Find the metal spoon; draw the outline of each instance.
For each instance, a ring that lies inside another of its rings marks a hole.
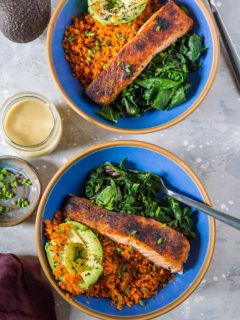
[[[187,197],[179,194],[167,188],[162,179],[159,176],[160,180],[160,189],[159,191],[177,200],[178,201],[183,203],[189,206],[197,209],[223,222],[224,223],[229,225],[234,228],[238,230],[240,230],[240,219],[233,217],[222,212],[214,209],[205,204],[202,203]]]
[[[217,25],[223,42],[226,50],[228,54],[229,58],[239,89],[240,89],[240,60],[239,56],[230,36],[219,12],[216,5],[214,0],[208,0],[212,13],[215,19],[215,21]]]

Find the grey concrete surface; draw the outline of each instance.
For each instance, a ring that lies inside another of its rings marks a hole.
[[[58,168],[64,164],[75,153],[101,141],[124,139],[139,139],[157,144],[173,152],[183,159],[190,165],[200,178],[208,191],[214,207],[240,218],[240,95],[229,69],[228,63],[222,50],[219,68],[215,82],[208,96],[197,110],[185,120],[179,124],[164,131],[145,135],[119,135],[101,129],[87,122],[68,108],[53,82],[47,65],[45,49],[46,31],[40,38],[31,43],[23,45],[11,43],[0,34],[0,103],[14,93],[25,90],[41,92],[50,98],[58,107],[63,120],[64,132],[61,144],[53,154],[40,159],[30,160],[39,172],[44,188]],[[217,222],[217,243],[212,263],[203,281],[196,291],[182,305],[160,318],[164,320],[183,320],[187,319],[196,320],[240,320],[240,236],[239,232],[229,227]],[[9,252],[20,254],[36,255],[34,226],[35,216],[19,226],[8,228],[1,228],[0,233],[0,252]],[[217,3],[236,46],[240,52],[240,0],[222,0]],[[87,320],[92,318],[72,308],[56,294],[56,309],[59,320]],[[0,154],[14,154],[11,150],[0,137]],[[52,3],[57,4],[57,0]]]

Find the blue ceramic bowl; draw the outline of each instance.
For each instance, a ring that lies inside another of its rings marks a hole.
[[[65,59],[62,44],[63,37],[66,26],[71,24],[71,17],[78,16],[87,11],[87,0],[61,0],[58,5],[52,17],[49,27],[47,40],[48,46],[48,54],[49,64],[55,81],[66,101],[71,107],[85,119],[102,127],[115,131],[126,133],[147,133],[160,130],[166,128],[175,124],[187,117],[201,102],[204,98],[212,85],[217,69],[219,57],[219,46],[217,34],[212,18],[206,6],[202,0],[177,0],[177,4],[187,6],[190,10],[190,14],[194,21],[194,31],[205,38],[205,45],[208,49],[205,56],[202,59],[202,67],[191,79],[193,84],[190,92],[189,92],[187,101],[180,105],[168,111],[151,111],[146,113],[140,118],[130,117],[132,118],[121,118],[117,124],[115,124],[103,119],[96,114],[100,107],[92,101],[85,95],[84,90],[78,79],[73,78],[69,63]],[[160,0],[161,3],[166,1]]]
[[[63,293],[54,280],[45,255],[44,248],[46,240],[43,233],[43,220],[48,219],[52,219],[56,211],[60,209],[64,199],[69,194],[81,195],[86,178],[92,169],[101,164],[107,161],[120,162],[123,158],[127,158],[127,164],[132,168],[139,170],[149,171],[159,175],[163,176],[165,180],[177,190],[179,190],[197,199],[204,201],[209,204],[209,199],[206,192],[198,179],[188,166],[181,160],[169,152],[156,146],[142,142],[130,141],[119,141],[117,142],[110,142],[100,145],[94,147],[77,155],[71,160],[53,177],[44,194],[38,211],[36,228],[38,251],[41,264],[47,277],[58,293],[66,299]],[[110,300],[106,299],[87,298],[83,295],[76,298],[70,303],[81,310],[95,317],[105,319],[120,319],[125,317],[125,319],[151,319],[162,314],[167,312],[178,305],[191,294],[201,281],[208,268],[213,254],[215,239],[215,226],[214,219],[200,212],[194,212],[194,230],[196,233],[196,238],[190,240],[191,248],[188,260],[184,267],[184,273],[181,275],[175,275],[175,281],[170,283],[155,296],[145,300],[145,308],[139,305],[135,305],[130,308],[125,306],[122,311],[117,310],[115,306],[111,305]]]

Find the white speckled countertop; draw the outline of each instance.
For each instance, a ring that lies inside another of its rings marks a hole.
[[[164,131],[145,135],[120,135],[103,130],[85,121],[67,107],[53,82],[47,65],[45,48],[46,32],[34,42],[24,45],[11,43],[0,34],[0,103],[16,92],[29,90],[39,92],[49,97],[58,107],[63,120],[64,132],[62,142],[55,152],[43,158],[29,161],[35,166],[39,173],[44,187],[58,168],[66,162],[75,153],[101,141],[124,139],[139,139],[157,144],[175,153],[189,164],[195,171],[202,181],[209,193],[214,207],[236,216],[240,217],[239,209],[240,205],[240,95],[230,72],[224,54],[221,54],[220,65],[215,83],[207,97],[200,107],[184,121],[179,124]],[[240,233],[229,227],[217,222],[217,240],[215,252],[212,263],[206,276],[196,291],[180,306],[160,318],[164,320],[180,320],[184,319],[199,320],[203,319],[212,320],[240,320]],[[35,216],[18,226],[9,228],[0,228],[0,252],[11,252],[17,254],[32,255],[36,256],[34,226]],[[240,53],[239,31],[240,27],[240,0],[222,0],[217,3],[235,44]],[[92,318],[72,308],[56,294],[56,309],[59,320],[87,320]],[[0,154],[14,154],[11,150],[0,137]],[[52,3],[57,4],[57,0]]]

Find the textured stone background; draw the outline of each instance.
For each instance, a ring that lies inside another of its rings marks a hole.
[[[46,32],[41,37],[32,43],[23,45],[11,43],[0,34],[0,103],[13,94],[20,91],[29,90],[40,92],[49,97],[58,107],[63,119],[64,133],[61,144],[53,154],[30,162],[39,170],[43,185],[46,186],[49,180],[59,167],[65,163],[75,153],[101,141],[123,139],[139,139],[154,143],[170,150],[182,158],[195,170],[210,194],[214,207],[236,216],[240,217],[239,209],[240,203],[240,96],[230,71],[222,49],[220,64],[216,80],[209,94],[198,110],[185,120],[176,126],[161,132],[141,136],[137,135],[122,136],[100,129],[84,120],[68,108],[62,99],[50,76],[46,60],[45,44]],[[203,319],[214,320],[240,320],[240,241],[239,232],[217,222],[217,241],[215,253],[209,271],[199,287],[186,302],[160,319],[167,320],[178,320],[184,319],[199,320]],[[34,216],[30,220],[16,227],[0,229],[0,252],[12,252],[18,254],[36,255],[34,227]],[[240,28],[240,0],[223,0],[217,3],[231,35],[240,52],[239,32]],[[72,308],[64,301],[56,295],[56,308],[59,320],[94,319]],[[13,153],[0,138],[0,154],[13,154]],[[52,3],[57,4],[57,0]]]

